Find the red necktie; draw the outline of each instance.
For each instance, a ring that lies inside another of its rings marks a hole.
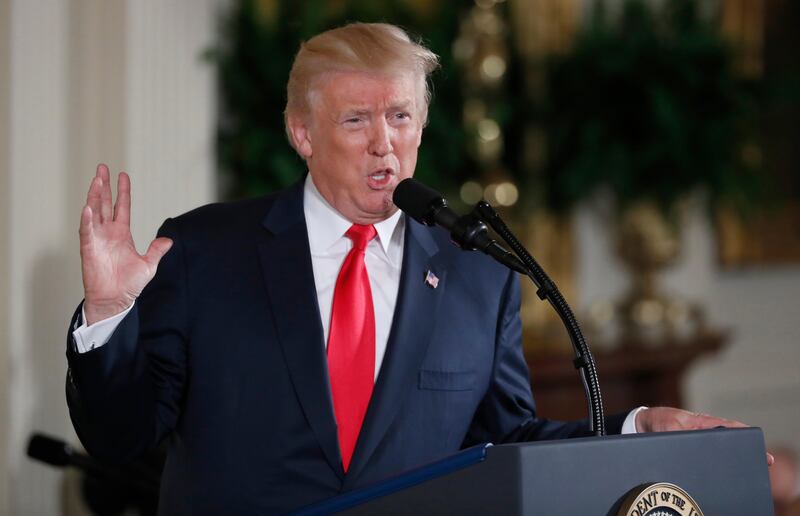
[[[364,260],[366,245],[376,234],[375,227],[354,224],[345,235],[353,241],[353,247],[346,257],[338,276],[333,297],[332,312],[327,351],[330,380],[340,448],[344,470],[347,471],[372,392],[374,383],[375,353],[375,323],[374,310],[369,279]]]

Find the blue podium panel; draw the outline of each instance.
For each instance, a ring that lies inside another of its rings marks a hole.
[[[705,515],[746,516],[773,514],[763,435],[759,428],[746,428],[587,438],[493,446],[468,450],[453,457],[362,489],[353,491],[307,509],[303,514],[392,515],[474,514],[533,515],[586,514],[615,516],[622,502],[631,490],[642,484],[654,482],[668,482],[682,488],[693,498]]]

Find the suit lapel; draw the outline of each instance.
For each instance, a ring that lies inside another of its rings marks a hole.
[[[434,326],[437,310],[446,288],[446,269],[438,259],[438,246],[433,239],[429,229],[407,219],[407,226],[400,286],[387,349],[351,463],[344,485],[345,490],[351,487],[380,442],[396,415],[408,390],[416,385],[418,371],[427,349]],[[430,269],[440,279],[436,289],[425,283],[426,272]]]
[[[324,344],[305,221],[303,213],[303,185],[302,181],[278,199],[262,223],[270,233],[265,242],[259,244],[261,266],[280,343],[295,390],[306,417],[330,464],[340,477],[344,477],[338,445],[337,431],[332,405]]]

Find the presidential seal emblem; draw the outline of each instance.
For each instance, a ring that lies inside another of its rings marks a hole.
[[[645,484],[634,488],[624,500],[617,514],[619,516],[703,516],[701,509],[688,493],[674,484],[661,482]]]

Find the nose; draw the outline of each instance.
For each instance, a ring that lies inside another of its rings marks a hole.
[[[382,119],[373,125],[373,130],[371,135],[369,152],[373,155],[381,157],[389,154],[393,152],[393,147],[391,141],[391,129],[386,120]]]

